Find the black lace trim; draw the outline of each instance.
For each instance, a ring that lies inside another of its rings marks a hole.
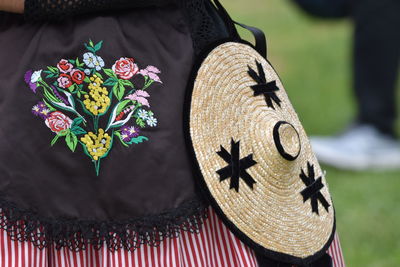
[[[229,37],[228,31],[224,22],[218,13],[215,7],[210,0],[180,0],[180,4],[183,8],[184,14],[189,25],[193,41],[193,45],[195,52],[197,55],[206,47],[212,43],[218,40]]]
[[[19,208],[13,203],[0,199],[0,228],[6,231],[12,240],[17,240],[22,242],[29,241],[35,246],[41,249],[53,245],[57,250],[66,247],[73,251],[78,251],[85,250],[90,243],[95,249],[101,249],[105,244],[109,250],[114,251],[121,249],[132,251],[144,244],[154,247],[158,246],[165,238],[174,238],[178,237],[181,231],[187,231],[193,233],[198,233],[207,217],[207,207],[202,201],[197,199],[188,202],[175,209],[157,215],[140,218],[121,221],[98,221],[69,219],[52,219],[40,217],[36,213],[29,210],[24,210]]]
[[[195,53],[199,54],[203,48],[220,39],[229,37],[229,33],[223,20],[217,11],[213,3],[209,0],[82,0],[78,1],[68,0],[25,0],[25,10],[24,15],[25,19],[31,22],[38,21],[61,21],[68,18],[85,14],[104,12],[115,10],[125,10],[131,8],[156,7],[161,7],[171,5],[176,5],[180,7],[187,23],[190,28]]]

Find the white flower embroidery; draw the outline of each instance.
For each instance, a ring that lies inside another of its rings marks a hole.
[[[89,52],[88,52],[83,55],[83,60],[86,65],[90,68],[94,68],[95,67],[96,57],[93,53]]]
[[[37,112],[41,111],[40,110],[39,106],[38,105],[34,105],[36,106],[33,106],[32,111]]]
[[[103,59],[99,56],[97,56],[97,62],[95,63],[95,67],[97,71],[100,71],[102,68],[103,67],[105,66],[105,63]]]
[[[96,71],[100,71],[105,65],[104,60],[99,56],[97,56],[90,52],[88,52],[83,55],[83,62],[85,63],[87,67],[96,69]]]
[[[31,83],[35,83],[38,82],[39,79],[40,81],[41,77],[42,70],[40,70],[33,72],[33,73],[31,77]]]
[[[158,122],[156,118],[152,117],[149,117],[146,122],[148,125],[148,126],[153,127],[157,126],[157,122]]]
[[[148,118],[148,112],[145,110],[142,109],[138,111],[138,114],[139,118],[144,119],[142,120],[147,120]]]

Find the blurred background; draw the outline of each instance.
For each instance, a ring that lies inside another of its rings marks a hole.
[[[349,19],[331,20],[324,20],[311,17],[303,12],[289,0],[224,0],[223,3],[234,19],[243,23],[261,28],[267,34],[269,59],[280,76],[291,100],[306,130],[309,135],[332,135],[343,130],[354,118],[356,109],[352,87],[352,41],[353,25]],[[361,172],[343,171],[322,165],[325,170],[336,209],[338,230],[347,266],[400,266],[400,171],[365,171]],[[252,40],[252,36],[244,31],[240,31],[247,40]],[[396,131],[400,132],[399,122]]]

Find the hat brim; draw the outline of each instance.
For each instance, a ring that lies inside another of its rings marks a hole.
[[[192,73],[188,86],[184,112],[186,137],[192,156],[200,186],[221,218],[234,234],[257,252],[276,260],[293,264],[302,264],[312,262],[325,253],[333,239],[335,228],[335,213],[325,178],[313,153],[307,137],[276,73],[269,62],[256,52],[250,43],[223,40],[213,45],[202,54]],[[256,95],[252,89],[254,80],[248,69],[257,69],[259,62],[268,81],[275,81],[279,89],[275,95],[280,99],[267,106],[265,95]],[[279,142],[286,142],[280,148],[276,136],[279,126],[283,124],[289,125],[289,129]],[[305,191],[313,192],[307,198],[301,193]],[[296,146],[296,134],[300,141],[301,149]],[[228,156],[232,157],[231,164],[229,161]],[[237,181],[232,182],[234,175]],[[302,172],[306,178],[301,178]],[[237,154],[235,161],[233,154]],[[317,195],[323,197],[318,200]]]

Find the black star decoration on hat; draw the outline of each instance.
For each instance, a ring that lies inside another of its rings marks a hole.
[[[318,205],[318,201],[320,202],[327,212],[329,212],[328,209],[330,205],[323,196],[320,191],[324,186],[322,182],[322,177],[317,177],[319,178],[315,179],[315,175],[314,166],[307,162],[308,174],[308,176],[305,174],[303,168],[301,171],[300,177],[303,182],[307,187],[302,191],[301,190],[301,194],[303,197],[303,201],[305,202],[309,199],[311,199],[311,203],[312,211],[319,215]]]
[[[281,100],[280,100],[276,94],[276,91],[280,90],[276,83],[276,81],[267,82],[266,80],[265,73],[261,64],[256,59],[257,70],[258,68],[258,73],[249,66],[247,67],[249,68],[248,73],[251,77],[257,84],[250,87],[252,88],[254,92],[254,96],[264,95],[268,107],[275,109],[275,108],[272,101],[273,101],[280,107]]]
[[[239,189],[239,181],[240,177],[252,190],[253,186],[256,182],[246,170],[251,167],[258,163],[253,160],[253,154],[250,154],[244,158],[240,159],[240,141],[236,142],[232,139],[231,142],[231,154],[221,145],[221,150],[216,153],[229,165],[217,171],[220,177],[220,181],[223,181],[230,177],[231,177],[230,184],[230,189],[234,188],[238,193]]]

